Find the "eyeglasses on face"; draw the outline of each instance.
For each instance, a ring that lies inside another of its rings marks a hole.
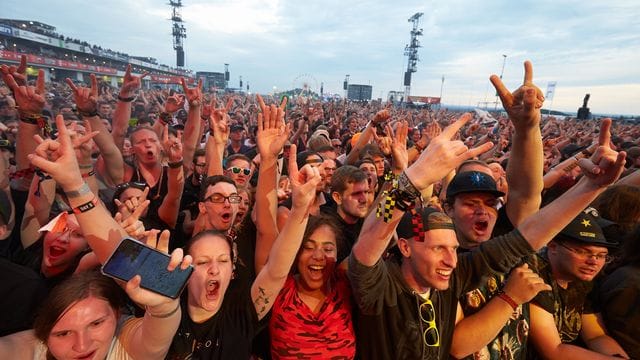
[[[195,167],[204,167],[208,164],[205,163],[195,163]]]
[[[428,299],[420,305],[420,318],[427,327],[423,333],[423,338],[424,344],[431,347],[435,347],[440,346],[439,332],[437,328],[435,319],[436,317],[435,310],[433,304],[431,300]]]
[[[238,173],[243,172],[244,175],[249,176],[251,173],[251,169],[249,168],[243,168],[234,166],[229,168],[228,169],[228,170],[235,174],[240,174]]]
[[[585,250],[571,247],[566,245],[561,242],[558,242],[559,245],[573,253],[577,257],[582,260],[586,260],[592,258],[598,261],[603,261],[606,263],[610,263],[614,258],[610,255],[605,253],[601,253],[595,254]]]
[[[219,193],[214,193],[204,199],[207,201],[213,203],[224,203],[226,199],[227,200],[232,204],[237,204],[241,202],[242,198],[241,196],[237,194],[233,194],[228,196],[225,196]]]

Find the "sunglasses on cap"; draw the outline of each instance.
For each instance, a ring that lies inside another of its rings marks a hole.
[[[243,172],[244,175],[249,176],[251,173],[251,169],[249,168],[243,168],[234,166],[229,168],[228,169],[228,170],[235,174],[239,174],[239,173]]]

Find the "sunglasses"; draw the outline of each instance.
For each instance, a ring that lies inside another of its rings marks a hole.
[[[228,170],[235,174],[239,174],[239,173],[243,172],[244,175],[249,176],[251,173],[251,169],[249,168],[242,168],[234,166],[229,168],[228,169]]]
[[[127,182],[116,185],[116,191],[123,191],[131,187],[144,191],[144,190],[147,186],[147,184],[139,182]]]
[[[427,326],[426,330],[424,330],[423,337],[424,344],[431,347],[435,347],[440,346],[439,332],[436,326],[435,316],[436,316],[434,307],[432,301],[428,299],[420,305],[420,318]]]
[[[230,204],[237,204],[241,202],[242,198],[240,195],[234,194],[227,196],[225,196],[219,193],[213,193],[204,200],[213,203],[223,203],[227,200],[228,200]]]

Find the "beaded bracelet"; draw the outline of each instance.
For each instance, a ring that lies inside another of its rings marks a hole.
[[[157,318],[167,318],[175,314],[180,308],[180,305],[179,302],[175,309],[167,313],[163,314],[154,314],[150,311],[149,311],[148,307],[145,306],[145,313],[152,317]]]

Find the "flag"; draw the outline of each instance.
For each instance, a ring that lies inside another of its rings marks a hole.
[[[548,83],[546,92],[545,96],[545,100],[552,101],[554,95],[557,82],[553,81]]]

